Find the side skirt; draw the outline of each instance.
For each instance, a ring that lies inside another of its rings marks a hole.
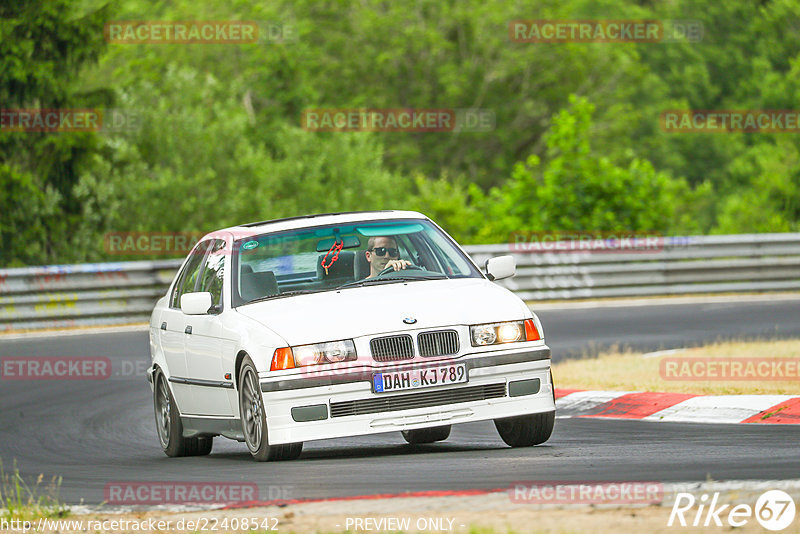
[[[237,418],[218,418],[192,417],[182,416],[181,421],[183,425],[183,437],[212,436],[221,435],[227,438],[238,441],[243,442],[244,438],[242,427],[241,420]]]

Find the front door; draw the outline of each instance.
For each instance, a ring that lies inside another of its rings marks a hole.
[[[223,355],[231,353],[234,349],[232,339],[225,339],[223,327],[219,315],[222,311],[223,303],[222,295],[226,257],[230,252],[225,249],[225,240],[216,240],[204,264],[197,291],[212,293],[212,307],[207,315],[187,316],[191,331],[186,336],[186,357],[188,373],[192,389],[192,413],[207,416],[234,416],[233,409],[229,400],[229,390],[234,387],[233,377],[226,378],[223,366]]]

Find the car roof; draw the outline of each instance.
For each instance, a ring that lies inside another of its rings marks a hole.
[[[381,220],[386,219],[428,219],[425,215],[418,212],[401,210],[382,210],[378,211],[356,211],[305,215],[243,224],[215,231],[208,234],[202,238],[219,237],[224,233],[232,233],[238,239],[252,235],[257,235],[269,232],[273,232],[333,224],[343,224],[352,222]]]

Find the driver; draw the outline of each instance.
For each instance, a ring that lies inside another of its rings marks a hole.
[[[365,252],[367,261],[370,263],[370,274],[366,278],[371,278],[375,277],[383,270],[390,267],[397,271],[404,269],[412,263],[405,260],[399,259],[399,251],[395,238],[384,236],[378,236],[376,237],[370,237],[368,241],[368,248]]]

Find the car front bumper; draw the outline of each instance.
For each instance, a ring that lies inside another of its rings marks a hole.
[[[294,378],[284,377],[262,377],[261,384],[267,421],[269,444],[280,444],[430,427],[554,411],[555,407],[550,372],[550,350],[546,345],[538,347],[467,355],[451,360],[425,363],[424,367],[463,363],[467,365],[468,383],[373,394],[371,382],[373,372],[389,372],[423,367],[418,361],[387,367],[350,370],[346,373]]]

